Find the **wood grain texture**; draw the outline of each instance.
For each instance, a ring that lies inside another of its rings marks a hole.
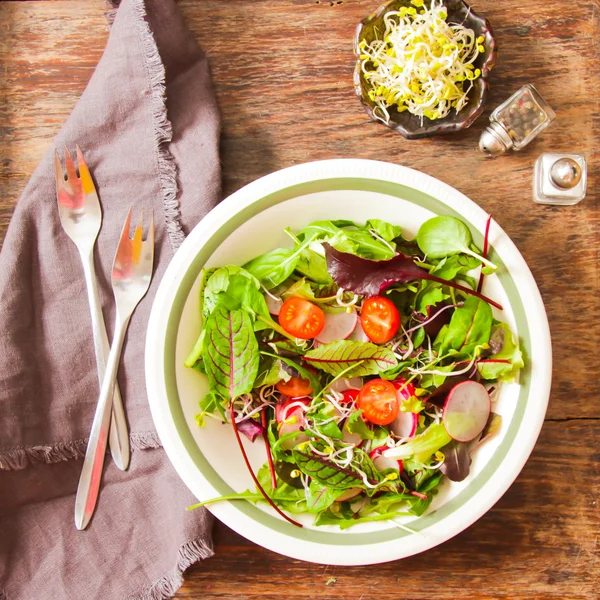
[[[421,170],[459,189],[495,216],[523,253],[542,291],[553,337],[554,379],[548,418],[537,446],[523,473],[495,508],[463,534],[424,555],[381,566],[349,569],[310,565],[281,557],[251,544],[222,525],[216,524],[216,557],[191,569],[177,598],[320,598],[428,598],[572,600],[600,598],[599,515],[600,379],[597,375],[600,283],[599,276],[598,153],[593,142],[600,132],[599,7],[595,0],[583,0],[568,7],[560,0],[472,0],[473,8],[491,20],[501,52],[492,76],[490,106],[470,130],[443,138],[409,141],[369,120],[352,92],[352,40],[355,24],[377,6],[377,1],[357,0],[183,0],[180,4],[187,20],[209,57],[223,120],[222,154],[225,195],[271,171],[306,161],[342,157],[355,157],[389,161]],[[0,2],[0,240],[4,235],[12,209],[33,170],[86,85],[103,50],[108,33],[100,0]],[[557,121],[525,150],[488,161],[476,148],[489,111],[525,82],[533,82],[557,112]],[[579,206],[559,208],[535,205],[530,194],[534,159],[546,150],[586,154],[589,162],[588,196]]]

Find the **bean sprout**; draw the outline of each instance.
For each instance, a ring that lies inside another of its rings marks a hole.
[[[343,302],[343,295],[345,291],[343,288],[338,288],[335,298],[338,305],[342,307],[349,307],[354,306],[357,302],[360,297],[352,292],[353,298],[348,302]]]
[[[485,49],[483,36],[475,37],[474,31],[459,24],[446,23],[447,12],[440,0],[432,0],[429,9],[423,8],[424,0],[410,0],[413,6],[386,13],[383,18],[385,29],[383,37],[367,43],[366,39],[359,43],[362,75],[368,87],[367,96],[375,104],[374,115],[386,124],[390,119],[389,107],[394,107],[397,112],[407,111],[419,117],[434,120],[446,117],[454,107],[457,113],[466,105],[473,81],[481,76],[481,70],[474,67],[474,62]]]

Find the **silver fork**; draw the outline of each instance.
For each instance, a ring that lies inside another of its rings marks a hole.
[[[92,178],[79,146],[77,146],[77,157],[80,177],[78,177],[71,154],[65,149],[66,180],[57,151],[55,153],[56,189],[60,220],[64,231],[76,245],[82,261],[91,315],[94,346],[99,384],[101,385],[105,372],[106,362],[109,351],[109,343],[98,293],[93,256],[96,239],[100,229],[102,220],[101,208]],[[110,432],[110,448],[114,463],[124,471],[129,465],[130,453],[127,424],[120,392],[117,385],[114,391],[113,411]]]
[[[125,222],[115,257],[112,272],[112,284],[116,305],[116,327],[107,363],[106,371],[102,384],[77,491],[75,506],[75,523],[78,530],[84,529],[90,521],[96,505],[105,455],[113,395],[123,342],[132,313],[147,291],[152,277],[154,245],[154,234],[153,215],[151,217],[146,241],[142,241],[143,214],[141,215],[132,240],[129,236],[131,217],[131,208]]]

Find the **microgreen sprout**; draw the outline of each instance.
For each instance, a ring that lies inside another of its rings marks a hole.
[[[359,45],[362,74],[368,86],[368,97],[374,104],[374,115],[387,124],[390,119],[389,107],[394,107],[399,112],[407,111],[423,119],[435,120],[446,117],[454,107],[457,113],[466,105],[473,81],[481,76],[481,70],[474,67],[474,62],[485,49],[483,36],[476,37],[474,31],[461,24],[451,24],[446,21],[447,13],[441,0],[432,0],[429,9],[423,6],[423,0],[412,0],[413,6],[386,13],[383,18],[384,35],[369,42],[362,40]]]

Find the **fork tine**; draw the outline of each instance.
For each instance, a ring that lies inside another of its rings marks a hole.
[[[65,164],[68,178],[69,182],[76,181],[77,179],[77,175],[73,159],[68,149],[65,146]]]
[[[63,186],[64,182],[64,174],[57,149],[55,149],[55,167],[56,183],[57,191]]]
[[[147,265],[149,262],[150,273],[153,269],[154,243],[154,212],[155,211],[151,210],[150,215],[150,220],[147,234],[146,239],[142,244],[144,253],[143,256]]]
[[[132,261],[134,265],[138,265],[140,262],[141,253],[143,244],[142,240],[143,232],[143,209],[141,209],[140,214],[133,238],[131,241],[131,245]]]
[[[126,218],[123,227],[119,242],[120,247],[126,240],[130,240],[130,234],[131,220],[133,207],[130,207]]]
[[[83,154],[78,144],[77,143],[76,148],[77,161],[80,177],[82,184],[84,193],[88,194],[95,193],[95,187],[89,170],[86,162],[83,156]]]
[[[155,211],[151,210],[150,215],[150,221],[147,235],[146,242],[149,242],[152,249],[153,251],[154,245],[154,212]]]
[[[132,265],[130,265],[132,252],[131,241],[129,236],[131,223],[132,207],[130,207],[126,218],[123,227],[115,255],[113,265],[113,269],[112,274],[113,278],[122,278],[126,276]]]
[[[143,229],[144,215],[143,207],[140,212],[140,217],[139,215],[138,223],[135,230],[133,239],[134,243],[142,244]]]

